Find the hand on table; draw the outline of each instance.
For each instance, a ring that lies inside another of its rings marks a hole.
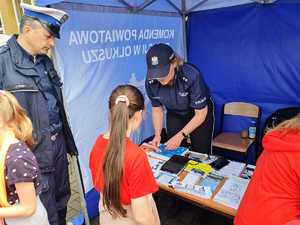
[[[156,151],[157,150],[157,146],[152,145],[150,142],[148,143],[145,142],[140,145],[140,146],[143,150],[147,152],[152,151]]]
[[[158,136],[154,136],[153,140],[149,143],[154,146],[156,151],[157,150],[158,150],[160,143],[161,139],[160,135]]]
[[[174,150],[179,147],[183,139],[183,137],[181,133],[179,133],[175,135],[171,138],[165,143],[165,148],[169,150]]]

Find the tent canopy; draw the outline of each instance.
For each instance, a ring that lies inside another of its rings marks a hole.
[[[86,1],[78,0],[37,0],[36,3],[41,6],[50,5],[58,3],[73,3],[98,5],[112,7],[125,8],[132,12],[138,12],[144,10],[157,11],[172,12],[176,12],[183,15],[190,14],[188,13],[203,10],[220,8],[238,5],[256,2],[260,2],[265,3],[273,2],[275,0],[84,0]]]

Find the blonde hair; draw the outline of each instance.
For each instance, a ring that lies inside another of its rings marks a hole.
[[[33,138],[32,137],[32,133],[33,129],[31,121],[28,117],[26,112],[24,108],[22,108],[15,97],[10,93],[6,91],[1,90],[0,93],[0,117],[5,126],[13,131],[17,139],[24,142],[28,145],[29,148],[32,148],[34,144]]]
[[[281,123],[277,126],[274,128],[270,130],[272,131],[279,131],[284,133],[291,132],[296,133],[300,133],[300,113],[294,117],[288,120],[286,120]]]
[[[15,97],[10,93],[6,91],[0,90],[0,118],[4,128],[11,129],[15,135],[15,137],[21,141],[25,142],[31,149],[33,145],[32,132],[32,124],[29,118],[27,117],[26,112],[20,105]],[[5,207],[11,206],[7,201],[6,185],[5,176],[5,162],[7,150],[2,149],[0,152],[0,206]]]
[[[177,67],[183,65],[184,63],[184,61],[176,52],[175,55],[174,59],[171,60],[171,64],[175,64]]]

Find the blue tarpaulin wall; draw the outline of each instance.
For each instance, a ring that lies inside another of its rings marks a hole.
[[[253,4],[203,11],[190,14],[188,22],[188,60],[200,69],[212,93],[216,108],[216,133],[220,132],[220,122],[222,107],[223,103],[234,101],[243,101],[256,104],[261,107],[262,113],[262,126],[266,117],[279,108],[290,106],[299,106],[300,104],[300,23],[300,2],[292,1],[280,1],[269,5]]]

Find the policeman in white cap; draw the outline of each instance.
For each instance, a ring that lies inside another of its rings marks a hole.
[[[24,15],[33,18],[37,19],[53,37],[58,38],[60,38],[60,33],[59,35],[60,30],[60,26],[68,19],[68,15],[64,11],[56,9],[51,8],[41,7],[31,5],[23,3],[21,3],[21,7],[22,7],[24,11]]]
[[[9,91],[14,94],[20,103],[26,110],[33,123],[33,137],[35,141],[35,146],[33,150],[38,162],[42,177],[42,183],[37,190],[41,193],[40,198],[47,211],[50,225],[66,225],[66,219],[67,203],[70,196],[70,188],[68,170],[67,152],[73,155],[77,155],[77,149],[68,123],[63,105],[61,90],[62,84],[51,59],[47,55],[48,51],[55,45],[55,38],[60,38],[60,29],[62,24],[67,20],[68,16],[65,12],[57,9],[21,4],[24,11],[24,15],[20,24],[20,31],[19,35],[13,35],[4,46],[0,47],[0,89]]]

